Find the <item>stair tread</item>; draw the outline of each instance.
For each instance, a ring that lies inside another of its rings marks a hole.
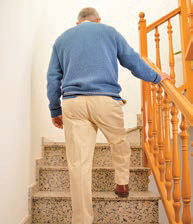
[[[146,191],[148,192],[130,192],[128,198],[121,198],[117,196],[114,192],[93,192],[92,195],[94,200],[119,200],[123,201],[138,200],[159,200],[161,199],[159,195],[150,191]],[[34,192],[32,196],[34,199],[45,198],[49,198],[47,199],[54,198],[59,198],[70,199],[70,192],[56,191],[37,191],[39,192]]]
[[[46,147],[50,148],[54,146],[55,147],[61,147],[61,148],[66,146],[66,143],[64,142],[47,142],[42,145],[45,147]],[[110,144],[106,143],[96,143],[95,146],[95,148],[105,147],[109,147],[110,149]],[[130,147],[133,149],[141,149],[142,147],[138,145],[139,146],[135,145],[131,145]]]
[[[68,170],[68,167],[66,166],[45,165],[39,165],[39,168],[45,170]],[[132,171],[147,171],[151,169],[147,167],[146,167],[130,167],[129,169]],[[91,169],[96,170],[101,170],[99,171],[106,170],[104,171],[109,170],[113,170],[114,172],[114,168],[110,167],[94,167]]]

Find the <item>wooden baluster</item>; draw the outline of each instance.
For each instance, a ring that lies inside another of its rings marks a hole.
[[[151,94],[151,83],[148,83],[147,88],[148,86],[148,140],[150,148],[150,152],[152,153],[152,140],[153,142],[152,135],[152,109]]]
[[[156,84],[152,84],[152,90],[153,106],[152,110],[153,114],[152,112],[153,117],[152,115],[153,122],[152,131],[153,141],[152,145],[154,158],[154,162],[156,167],[158,166],[158,138],[157,121],[157,111],[156,94],[157,86]]]
[[[193,146],[193,141],[191,144],[192,148]],[[193,152],[192,151],[191,156],[193,156]]]
[[[164,132],[163,127],[162,110],[162,103],[163,99],[162,92],[162,88],[160,84],[158,84],[157,92],[157,96],[158,120],[158,139],[159,157],[159,163],[160,177],[160,181],[164,181]],[[159,37],[160,35],[158,31],[158,29],[156,26],[155,33],[156,53],[156,64],[161,71],[160,49],[160,45],[159,47],[160,38]]]
[[[174,65],[175,65],[174,61],[174,57],[173,46],[172,35],[173,31],[172,30],[172,26],[169,18],[168,23],[168,27],[167,25],[168,33],[169,49],[169,57],[170,73],[171,79],[174,84],[175,84],[175,74]]]
[[[146,87],[146,94],[147,100],[146,109],[147,114],[146,114],[148,125],[148,134],[147,132],[148,137],[149,149],[150,153],[152,153],[152,109],[151,94],[151,90],[150,83],[145,83]],[[148,183],[150,183],[151,168],[150,170],[149,168],[148,173]],[[150,166],[148,162],[147,160],[147,167],[151,167]]]
[[[181,206],[180,199],[180,163],[178,147],[178,111],[174,103],[172,103],[172,107],[171,111],[172,119],[171,118],[172,126],[173,146],[173,155],[172,162],[173,160],[172,167],[172,172],[174,184],[173,195],[174,202],[173,205],[175,213],[175,220],[177,223],[180,222],[180,210]],[[168,20],[168,30],[169,50],[169,57],[170,63],[169,61],[170,67],[170,75],[173,83],[175,86],[176,79],[175,81],[174,61],[173,47],[172,38],[172,28],[170,20]]]
[[[167,94],[165,92],[164,97],[165,109],[164,107],[165,115],[165,156],[166,170],[165,174],[166,184],[165,183],[167,194],[167,200],[171,200],[172,199],[171,195],[172,181],[172,172],[171,165],[172,157],[172,153],[170,141],[170,117],[169,113],[170,109],[170,100]],[[170,21],[169,19],[167,28],[168,30],[169,49],[169,59],[170,71],[170,75],[172,79],[173,82],[175,82],[174,62],[173,46],[172,39],[172,27]]]
[[[172,108],[171,113],[172,117],[171,121],[172,123],[172,127],[173,145],[173,152],[172,165],[173,183],[174,181],[173,194],[173,198],[174,202],[173,205],[175,213],[175,220],[178,224],[180,221],[180,209],[181,205],[180,200],[180,159],[178,147],[178,111],[174,103],[172,103]]]
[[[183,224],[190,224],[191,222],[190,204],[191,200],[191,195],[190,180],[190,176],[188,156],[188,140],[189,136],[188,131],[188,125],[183,115],[182,116],[182,121],[180,127],[180,128],[182,131],[180,135],[180,136],[182,140],[182,193],[183,205],[183,209],[182,218]]]
[[[169,201],[173,198],[171,197],[172,181],[172,167],[171,169],[172,155],[171,145],[170,140],[171,142],[170,135],[170,100],[166,92],[165,91],[164,98],[164,102],[165,108],[164,106],[165,116],[165,160],[166,166],[165,177],[166,181],[165,185],[167,193],[167,200],[169,200]]]
[[[160,84],[158,84],[158,91],[157,89],[158,96],[157,94],[158,108],[158,139],[159,155],[159,163],[160,177],[160,181],[164,181],[164,161],[164,138],[163,134],[164,135],[162,115],[162,103],[163,99],[162,92],[162,88]]]
[[[151,83],[147,82],[149,83],[146,83],[147,93],[147,103],[148,101],[147,108],[147,112],[148,128],[148,136],[149,150],[151,154],[152,152],[152,109],[151,94]],[[150,183],[150,180],[151,170],[152,169],[148,170],[148,183]],[[149,164],[148,167],[150,167]]]
[[[155,36],[156,50],[156,63],[157,67],[161,70],[161,66],[160,51],[160,45],[159,47],[160,37],[159,39],[160,35],[158,31],[158,27],[156,27],[155,30]]]

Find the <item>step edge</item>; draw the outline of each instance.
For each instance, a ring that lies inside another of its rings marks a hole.
[[[135,192],[131,192],[131,195],[127,198],[121,198],[115,195],[110,197],[107,195],[104,196],[103,194],[105,194],[108,192],[94,192],[92,193],[96,193],[99,195],[93,195],[93,199],[96,200],[107,200],[118,201],[116,200],[123,201],[127,201],[140,200],[144,200],[148,201],[149,200],[154,201],[161,200],[161,197],[157,194],[150,191],[147,192],[151,195],[132,195],[133,193],[137,193]],[[62,199],[62,198],[67,200],[71,200],[70,191],[69,193],[65,192],[57,191],[56,192],[50,191],[37,191],[39,192],[35,192],[32,196],[32,200],[35,199],[42,199],[40,198],[47,199]],[[51,194],[53,195],[51,195],[46,195],[45,193]],[[109,192],[112,193],[114,192]],[[53,194],[58,194],[56,195]]]
[[[61,170],[68,171],[68,167],[64,166],[60,166],[44,165],[40,165],[36,168],[39,168],[41,170]],[[145,167],[130,167],[129,169],[132,171],[146,171],[146,172],[150,170],[151,170],[151,168]],[[115,169],[111,167],[93,167],[92,170],[99,170],[101,171],[106,170],[110,171],[112,170],[114,171]]]
[[[51,142],[49,143],[44,143],[43,146],[44,148],[47,147],[47,149],[51,149],[51,147],[57,147],[61,148],[66,147],[66,143],[64,142]],[[95,148],[98,149],[101,147],[106,147],[110,148],[110,144],[106,143],[96,143]],[[143,146],[137,145],[131,145],[131,149],[141,149],[142,147]]]

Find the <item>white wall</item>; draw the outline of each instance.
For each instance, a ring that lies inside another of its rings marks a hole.
[[[32,51],[32,37],[31,12],[29,1],[20,0],[14,1],[7,0],[0,2],[0,69],[0,100],[1,104],[0,129],[1,140],[0,153],[0,180],[1,184],[0,193],[0,223],[13,224],[19,224],[23,218],[27,213],[27,199],[29,180],[29,173],[30,165],[29,161],[30,145],[30,109],[31,105],[30,98],[31,59]]]

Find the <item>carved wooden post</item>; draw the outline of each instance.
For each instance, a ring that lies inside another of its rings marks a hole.
[[[164,106],[165,114],[165,157],[166,169],[165,173],[166,185],[165,183],[167,194],[167,199],[170,200],[172,199],[171,195],[172,181],[172,170],[171,166],[172,160],[172,153],[170,139],[170,113],[169,115],[170,109],[170,100],[167,94],[165,92],[164,96],[164,100],[165,108]],[[172,78],[172,80],[175,80],[174,63],[173,45],[172,40],[172,27],[169,19],[168,22],[168,27],[167,25],[168,31],[169,49],[169,59],[170,71],[170,75]]]
[[[152,111],[153,111],[152,115],[153,123],[152,129],[153,141],[152,145],[154,158],[155,165],[157,168],[158,164],[158,138],[157,121],[157,111],[156,94],[157,86],[156,84],[152,84],[152,91],[153,103],[153,107]]]
[[[160,51],[160,45],[159,47],[160,37],[159,39],[160,35],[158,31],[158,27],[156,27],[155,32],[155,36],[156,50],[156,63],[157,67],[161,70],[161,66]]]
[[[174,65],[175,65],[174,61],[174,57],[173,46],[172,35],[173,31],[172,30],[172,26],[169,18],[168,23],[168,27],[167,25],[168,33],[169,49],[169,59],[170,71],[170,75],[173,82],[174,84],[175,82],[175,74]]]
[[[165,109],[165,160],[166,166],[165,177],[166,181],[165,185],[167,193],[167,200],[169,200],[169,201],[173,198],[171,197],[172,181],[172,171],[171,167],[172,159],[172,154],[171,145],[170,140],[171,142],[170,135],[170,100],[167,94],[168,93],[165,93],[164,98],[164,102],[165,106],[164,111]]]
[[[193,146],[193,141],[191,144],[192,148]],[[191,156],[193,156],[193,152],[192,151]]]
[[[158,137],[159,155],[159,163],[160,177],[160,181],[164,181],[164,133],[163,128],[162,111],[162,103],[163,99],[162,92],[162,88],[160,84],[158,84],[157,95],[157,99],[158,105],[157,103],[158,113]],[[155,33],[156,53],[156,64],[161,71],[160,49],[160,45],[159,47],[160,38],[159,37],[160,35],[158,31],[158,29],[156,26]]]
[[[148,92],[147,90],[148,96],[147,95],[148,101],[148,109],[147,107],[148,111],[148,140],[150,148],[150,152],[152,153],[152,143],[153,139],[151,138],[153,138],[152,133],[152,107],[151,92],[151,84],[149,83],[147,83],[147,88]]]
[[[147,115],[146,111],[147,95],[147,83],[146,83],[143,81],[141,81],[141,103],[142,121],[142,165],[145,167],[149,166],[148,165],[148,163],[146,155],[144,149],[144,143],[146,142],[147,136],[146,130],[147,124]],[[139,15],[140,18],[139,23],[139,33],[140,51],[140,55],[143,56],[147,57],[147,43],[146,24],[146,20],[144,19],[145,15],[143,12],[140,12]]]
[[[182,140],[182,190],[183,208],[182,218],[183,224],[190,224],[191,222],[190,204],[191,200],[191,195],[190,180],[190,176],[188,156],[188,140],[189,136],[188,131],[188,125],[183,115],[182,116],[182,121],[180,127],[182,131],[180,135],[180,136]]]
[[[171,118],[172,126],[173,146],[173,155],[172,162],[173,160],[172,167],[172,172],[174,184],[173,194],[173,198],[174,202],[173,205],[175,213],[175,220],[177,223],[180,222],[180,210],[181,206],[180,199],[180,162],[178,146],[178,111],[174,103],[172,103],[172,107],[171,111],[172,119]],[[170,70],[170,75],[172,79],[173,84],[175,85],[176,80],[175,82],[174,62],[173,50],[172,35],[172,27],[169,19],[168,22],[168,30],[169,50]]]
[[[175,220],[177,223],[180,222],[180,209],[181,205],[180,200],[180,160],[178,146],[178,111],[174,103],[172,103],[172,108],[171,112],[172,116],[171,123],[172,121],[172,128],[173,142],[173,146],[172,171],[174,184],[173,193],[173,198],[174,202],[173,205],[175,213]]]

